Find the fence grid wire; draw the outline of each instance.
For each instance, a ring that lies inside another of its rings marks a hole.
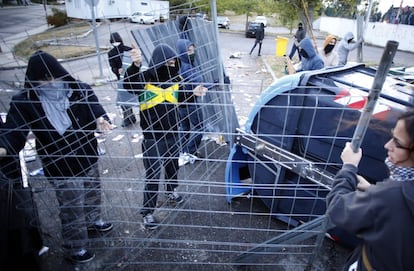
[[[178,19],[171,17],[168,21],[147,26],[135,25],[124,19],[114,23],[102,23],[99,27],[100,31],[124,33],[124,44],[137,44],[143,54],[144,66],[148,67],[153,49],[162,42],[174,48],[177,40],[184,34],[196,45],[196,67],[200,72],[204,84],[209,86],[208,93],[197,101],[202,110],[203,130],[190,130],[190,134],[202,134],[202,140],[196,161],[180,167],[178,174],[178,191],[186,201],[179,206],[168,201],[164,171],[161,176],[157,206],[154,214],[161,223],[159,228],[151,231],[144,228],[140,211],[142,207],[145,177],[141,144],[144,139],[140,125],[138,104],[132,107],[138,121],[134,126],[124,128],[119,125],[122,114],[116,95],[122,86],[113,79],[91,86],[112,122],[118,127],[107,133],[93,131],[98,142],[102,217],[115,226],[110,232],[89,235],[88,248],[96,252],[97,258],[89,263],[75,266],[64,259],[60,210],[56,195],[64,191],[51,184],[43,174],[39,151],[46,151],[36,147],[36,128],[32,128],[22,151],[26,167],[22,172],[27,178],[34,200],[23,197],[20,177],[11,180],[2,175],[2,190],[6,186],[6,197],[1,204],[16,201],[18,210],[38,212],[42,237],[49,250],[43,257],[45,270],[132,270],[276,270],[336,270],[348,253],[348,249],[326,238],[325,201],[334,174],[340,167],[339,153],[345,142],[350,140],[361,112],[349,106],[352,101],[365,99],[374,78],[361,67],[356,67],[358,77],[349,81],[341,80],[341,70],[331,73],[332,81],[325,74],[309,77],[306,85],[299,85],[297,76],[291,80],[281,79],[280,88],[273,88],[268,79],[254,73],[242,81],[240,75],[245,72],[222,59],[214,16],[212,22],[189,16],[189,10],[204,10],[203,1],[195,1],[185,6],[170,7],[171,14],[188,15],[187,29],[181,30]],[[25,68],[15,57],[16,69],[11,72],[1,71],[0,111],[5,122],[12,97],[23,88]],[[99,77],[96,65],[96,55],[61,63],[75,78],[85,81]],[[56,44],[82,46],[86,41],[84,36],[68,40],[56,39]],[[378,142],[386,140],[387,136],[382,129],[368,129],[368,136],[378,138]],[[17,156],[10,154],[2,162],[4,166],[19,168]],[[179,133],[175,133],[176,144],[170,152],[176,154],[182,150]],[[102,53],[104,71],[111,77],[106,54]],[[382,123],[374,113],[372,127]],[[97,189],[93,184],[91,189],[84,187],[84,194]],[[16,132],[2,129],[1,136]],[[394,84],[387,81],[385,87],[392,90]],[[386,170],[378,165],[378,176]],[[23,126],[16,129],[27,133],[27,128]],[[33,225],[38,223],[34,217],[29,221]],[[12,47],[1,50],[12,52]],[[62,50],[58,45],[55,50]]]

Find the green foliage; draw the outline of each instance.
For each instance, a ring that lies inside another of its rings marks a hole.
[[[56,27],[62,26],[67,24],[68,23],[68,19],[67,15],[65,11],[62,11],[56,8],[52,8],[52,15],[47,16],[47,23]]]
[[[326,6],[325,13],[328,17],[329,16],[348,18],[354,18],[357,12],[357,5],[362,1],[360,0],[326,0],[325,3]]]
[[[293,27],[296,27],[297,22],[301,21],[305,26],[306,29],[309,29],[309,24],[313,23],[314,19],[320,12],[322,5],[322,0],[274,0],[276,8],[275,12],[279,14],[282,24],[287,27],[292,31]],[[306,8],[304,8],[304,3],[305,5]]]

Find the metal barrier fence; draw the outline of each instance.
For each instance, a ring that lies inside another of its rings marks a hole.
[[[13,166],[22,174],[8,182],[11,176],[2,176],[8,203],[13,199],[22,199],[13,205],[15,209],[29,213],[29,224],[40,228],[43,241],[50,251],[41,256],[45,270],[145,270],[305,270],[337,270],[350,250],[324,236],[328,235],[348,246],[354,242],[354,237],[340,232],[326,232],[325,207],[324,199],[330,188],[332,178],[340,164],[339,154],[345,142],[351,139],[376,72],[361,65],[284,77],[264,90],[258,88],[268,79],[254,72],[242,80],[237,77],[241,69],[229,67],[218,46],[218,32],[213,14],[213,22],[189,16],[184,30],[178,18],[148,26],[135,26],[126,21],[102,24],[99,28],[109,38],[109,33],[117,31],[125,34],[124,41],[137,44],[143,55],[144,65],[149,67],[150,59],[155,46],[164,42],[174,48],[178,38],[184,35],[196,45],[195,67],[202,76],[202,83],[209,88],[207,94],[197,100],[203,115],[202,130],[192,129],[189,134],[200,134],[202,138],[196,158],[178,169],[178,193],[186,200],[181,204],[171,203],[166,193],[166,174],[163,169],[157,168],[161,173],[157,206],[154,215],[160,222],[160,227],[151,231],[144,227],[140,212],[143,206],[144,185],[146,181],[142,145],[144,138],[140,123],[138,104],[132,108],[138,122],[128,127],[120,127],[121,112],[116,97],[119,86],[115,80],[96,80],[97,71],[95,56],[69,61],[62,64],[74,77],[86,82],[95,80],[93,89],[111,120],[118,127],[107,133],[95,133],[99,151],[99,166],[102,200],[102,219],[115,225],[111,231],[89,234],[87,249],[96,252],[96,259],[86,264],[73,264],[65,259],[62,236],[66,234],[61,225],[60,208],[55,194],[65,192],[54,186],[45,178],[40,158],[45,149],[37,149],[33,134],[29,134],[20,160],[17,149],[7,155],[2,166]],[[388,138],[382,129],[389,129],[398,112],[409,106],[400,100],[395,108],[388,104],[374,110],[372,127],[367,130],[367,137],[376,138],[375,151],[371,142],[366,142],[363,147],[368,149],[369,163],[380,164],[385,153],[376,147]],[[24,82],[25,67],[16,61],[16,69],[12,70],[4,66],[1,72],[0,111],[5,118],[12,96],[19,92]],[[186,143],[179,140],[179,132],[174,132],[176,143],[170,151],[176,159]],[[373,180],[384,173],[384,169],[380,165],[374,171],[368,167],[363,173]],[[391,93],[401,82],[387,81],[384,86]],[[32,191],[34,202],[18,195],[27,190]],[[86,37],[64,42],[79,45],[89,41]],[[201,1],[193,1],[191,9],[202,9]],[[256,60],[239,59],[243,64],[256,65]],[[28,188],[24,189],[18,184],[27,177]],[[15,131],[1,129],[2,138]],[[177,12],[191,7],[169,7]],[[16,129],[29,132],[24,125]],[[110,74],[109,66],[105,66],[105,71]],[[93,191],[85,188],[84,194]],[[79,228],[84,225],[70,225]]]

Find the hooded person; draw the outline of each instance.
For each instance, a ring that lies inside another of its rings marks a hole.
[[[362,40],[357,41],[356,43],[352,43],[354,39],[354,35],[352,32],[348,32],[340,42],[337,48],[337,51],[339,62],[338,64],[342,66],[346,65],[349,53],[353,50],[357,48],[361,44]]]
[[[253,46],[250,51],[249,55],[251,55],[252,54],[254,50],[258,43],[259,44],[258,55],[259,56],[261,56],[261,52],[262,44],[265,34],[264,29],[265,28],[264,23],[260,23],[260,25],[258,29],[256,30],[255,37],[255,42]]]
[[[338,64],[338,55],[334,49],[337,42],[336,36],[332,35],[328,35],[325,40],[323,46],[319,51],[319,54],[324,62],[324,66],[327,67],[337,66]]]
[[[12,97],[6,121],[0,135],[0,158],[7,156],[16,156],[24,147],[27,135],[32,132],[36,139],[36,152],[42,163],[45,176],[53,186],[60,206],[59,211],[62,227],[63,247],[67,257],[75,263],[83,263],[92,260],[96,254],[86,249],[88,242],[88,230],[106,231],[112,229],[112,224],[102,222],[100,208],[101,201],[98,162],[97,141],[94,134],[95,129],[106,130],[111,129],[111,125],[104,118],[106,113],[90,86],[74,79],[54,57],[42,51],[38,51],[29,58],[25,79],[24,89]]]
[[[306,36],[306,32],[304,28],[303,29],[303,25],[301,22],[298,24],[298,28],[294,36],[294,40],[289,56],[289,57],[292,61],[294,54],[298,51],[299,59],[301,62],[301,55],[300,55],[298,50],[299,48],[299,44]]]
[[[305,38],[300,42],[299,47],[299,54],[301,55],[302,59],[301,64],[301,68],[296,72],[312,70],[316,70],[324,68],[324,63],[320,56],[317,54],[315,49],[310,39],[309,38]]]
[[[207,89],[202,83],[202,77],[199,70],[195,65],[195,47],[194,43],[187,39],[179,39],[176,44],[177,51],[180,61],[180,68],[179,73],[183,79],[183,87],[184,91],[179,92],[179,109],[180,119],[181,141],[183,151],[180,154],[179,165],[183,165],[197,158],[197,150],[201,142],[202,136],[200,132],[203,128],[203,118],[201,109],[198,103],[198,91],[203,92],[207,91]]]
[[[112,72],[116,75],[118,82],[121,78],[124,72],[123,69],[123,62],[124,54],[132,49],[131,47],[124,45],[122,38],[118,32],[114,32],[110,34],[110,42],[113,47],[108,53],[108,61]],[[121,126],[123,127],[127,127],[136,123],[136,118],[133,112],[132,106],[127,103],[131,103],[134,99],[132,99],[130,94],[121,88],[118,87],[117,98],[117,104],[121,107],[123,119]]]
[[[179,131],[179,126],[180,122],[178,110],[179,92],[184,90],[182,84],[182,79],[179,73],[180,62],[176,53],[173,48],[166,44],[159,44],[154,49],[150,58],[148,69],[141,71],[142,58],[140,50],[137,47],[130,51],[133,63],[127,68],[124,78],[124,88],[137,96],[140,104],[140,125],[142,129],[144,138],[142,143],[143,159],[145,170],[145,182],[143,202],[143,208],[140,210],[143,217],[143,224],[146,229],[154,229],[158,227],[159,223],[153,214],[155,210],[159,191],[159,185],[162,169],[164,169],[164,174],[166,182],[166,188],[169,199],[178,205],[185,200],[177,193],[178,181],[178,156],[180,148]]]

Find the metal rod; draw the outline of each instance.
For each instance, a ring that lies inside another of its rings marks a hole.
[[[392,64],[393,59],[397,50],[399,42],[395,41],[388,41],[385,48],[374,79],[373,84],[369,93],[367,102],[362,112],[357,126],[356,127],[351,143],[353,149],[355,153],[360,147],[363,139],[367,130],[372,114],[374,110],[382,88],[388,72]]]

